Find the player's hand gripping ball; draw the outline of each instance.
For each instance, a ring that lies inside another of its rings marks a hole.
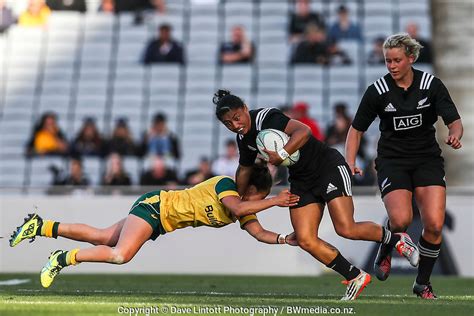
[[[285,146],[289,139],[289,136],[285,133],[281,131],[274,129],[266,129],[259,132],[256,139],[257,148],[266,161],[268,161],[268,155],[263,149],[277,152]],[[282,161],[281,165],[286,166],[290,166],[294,164],[299,160],[300,154],[299,150],[298,150]]]

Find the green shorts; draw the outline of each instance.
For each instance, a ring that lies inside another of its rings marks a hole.
[[[166,233],[161,223],[160,216],[160,202],[152,203],[140,203],[146,199],[160,194],[160,190],[157,191],[152,191],[142,195],[136,200],[131,209],[129,213],[139,217],[145,220],[152,227],[153,231],[152,235],[150,237],[151,240],[156,240],[157,237]]]

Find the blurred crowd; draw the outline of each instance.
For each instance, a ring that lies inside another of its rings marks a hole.
[[[225,154],[220,157],[201,157],[193,170],[177,170],[181,156],[180,140],[168,128],[166,115],[158,112],[152,119],[149,129],[136,140],[132,135],[126,117],[117,119],[111,132],[106,135],[100,130],[94,117],[87,117],[73,139],[68,139],[59,127],[58,118],[54,112],[44,113],[35,126],[27,145],[26,154],[31,157],[58,155],[70,158],[69,170],[50,169],[55,175],[53,184],[86,185],[91,184],[82,163],[83,157],[98,157],[106,165],[100,183],[104,185],[163,185],[194,184],[216,175],[234,176],[238,163],[238,150],[233,139],[223,144]],[[383,65],[385,61],[382,48],[385,37],[390,34],[381,34],[374,39],[365,38],[349,7],[342,3],[334,8],[336,20],[330,24],[321,12],[315,12],[310,0],[295,0],[290,13],[287,29],[289,47],[288,64],[350,65],[355,62],[340,44],[345,41],[373,42],[366,63],[372,65]],[[332,121],[325,130],[309,115],[311,106],[322,106],[303,102],[281,106],[282,110],[290,117],[302,122],[310,127],[315,138],[344,153],[344,143],[352,118],[348,110],[354,106],[341,103],[333,105]],[[10,26],[16,24],[26,27],[47,27],[51,11],[75,11],[83,13],[87,11],[87,0],[29,0],[26,10],[17,16],[7,6],[4,0],[0,0],[0,33],[7,32]],[[164,23],[158,26],[156,36],[144,44],[143,54],[136,58],[144,65],[159,63],[187,64],[185,46],[180,39],[174,37],[172,24]],[[238,64],[253,63],[258,53],[257,44],[248,36],[244,25],[232,25],[226,39],[221,42],[218,49],[216,62],[220,64]],[[98,10],[104,14],[117,14],[123,12],[134,12],[134,24],[143,24],[145,14],[167,15],[167,0],[102,0]],[[373,163],[363,144],[367,141],[363,140],[357,163],[365,169],[364,177],[355,177],[356,185],[372,185],[374,181]],[[422,63],[432,63],[430,42],[419,37],[417,23],[408,22],[404,30],[424,46],[418,61]],[[137,177],[131,177],[129,173],[134,171],[124,169],[123,158],[132,156],[147,161],[147,168]],[[279,183],[285,184],[287,180],[286,168],[274,168],[272,172]],[[139,179],[133,184],[132,178]]]
[[[310,0],[295,0],[293,9],[290,14],[288,28],[288,40],[290,44],[289,64],[349,65],[355,62],[350,56],[339,44],[343,41],[352,41],[361,42],[363,38],[363,33],[360,26],[355,22],[348,7],[342,4],[337,7],[336,12],[337,19],[332,23],[328,23],[320,12],[316,12],[312,9]],[[22,26],[31,27],[46,27],[51,11],[75,11],[83,13],[87,11],[87,0],[29,0],[26,10],[17,17],[12,12],[5,4],[5,0],[0,0],[0,33],[7,31],[10,26],[16,23]],[[155,63],[173,63],[186,64],[186,58],[184,46],[180,40],[173,37],[171,24],[164,23],[159,25],[156,36],[148,41],[144,49],[143,56],[137,56],[145,66]],[[228,40],[221,43],[218,54],[218,62],[222,64],[229,64],[252,63],[255,59],[258,48],[247,35],[244,25],[235,25],[231,27]],[[135,16],[135,24],[142,24],[144,20],[144,15],[149,13],[154,14],[166,15],[167,9],[165,0],[102,0],[99,11],[105,14],[118,14],[122,12],[133,12]],[[424,46],[418,63],[432,63],[431,45],[429,41],[420,37],[418,33],[418,24],[409,21],[404,30],[417,40]],[[364,40],[373,42],[373,47],[368,55],[367,64],[383,64],[384,60],[382,48],[383,40],[388,34],[381,34],[375,38]]]
[[[168,128],[167,117],[162,113],[155,114],[147,131],[142,134],[139,140],[133,138],[126,118],[118,118],[110,135],[104,135],[99,129],[94,118],[86,117],[76,135],[68,140],[59,126],[57,115],[52,112],[45,112],[34,127],[26,148],[26,155],[32,158],[47,156],[60,156],[70,158],[70,168],[69,173],[52,166],[51,171],[54,176],[53,185],[90,185],[81,161],[85,157],[96,157],[106,163],[100,183],[104,185],[118,185],[125,186],[134,184],[164,186],[196,184],[216,175],[227,175],[233,177],[238,166],[238,148],[234,139],[229,139],[223,144],[222,155],[218,157],[201,157],[194,168],[182,171],[178,168],[181,157],[180,139]],[[309,126],[315,138],[338,150],[343,154],[345,141],[352,120],[347,104],[339,103],[334,106],[333,119],[326,129],[322,130],[319,123],[309,115],[310,107],[306,102],[297,102],[292,105],[283,105],[279,108],[288,116]],[[372,159],[366,152],[366,140],[362,139],[357,163],[365,169],[364,176],[356,178],[356,185],[373,185],[375,180]],[[148,167],[143,170],[137,183],[133,183],[129,174],[133,170],[125,170],[122,157],[135,157],[147,162]],[[276,183],[287,184],[288,173],[285,167],[271,169]]]
[[[148,185],[163,185],[196,184],[215,175],[225,175],[234,176],[238,165],[238,149],[234,140],[226,141],[223,155],[211,161],[208,157],[201,157],[198,165],[191,170],[187,170],[181,176],[176,168],[181,158],[180,140],[168,129],[166,116],[162,113],[155,114],[149,128],[138,141],[133,138],[126,119],[122,118],[118,119],[110,135],[105,136],[99,131],[95,119],[91,117],[86,118],[78,132],[72,139],[68,140],[59,126],[57,115],[51,111],[43,114],[35,126],[26,147],[26,155],[32,158],[48,156],[56,156],[67,157],[70,161],[70,171],[61,170],[56,166],[51,166],[50,170],[54,176],[53,185],[89,185],[91,181],[86,177],[87,171],[83,170],[82,159],[89,157],[96,157],[106,161],[106,168],[101,180],[101,185],[120,185],[124,186],[133,184]],[[133,183],[129,174],[130,170],[125,170],[123,164],[123,157],[134,157],[147,160],[149,167],[143,171],[139,178],[139,183]]]

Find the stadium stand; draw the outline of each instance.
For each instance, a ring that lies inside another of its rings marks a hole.
[[[331,118],[332,106],[339,101],[345,101],[353,114],[365,87],[386,72],[384,67],[367,66],[366,62],[373,38],[404,30],[406,22],[417,19],[422,37],[430,38],[429,1],[425,0],[414,3],[407,0],[390,1],[374,0],[346,1],[352,17],[362,27],[364,38],[362,42],[341,42],[339,46],[348,53],[353,63],[348,66],[289,65],[290,51],[287,30],[288,16],[292,8],[292,1],[272,1],[228,0],[213,4],[200,4],[185,0],[169,1],[166,15],[145,14],[143,24],[136,25],[133,13],[111,15],[97,12],[100,0],[88,0],[86,14],[74,12],[52,12],[47,28],[33,29],[14,26],[0,38],[0,186],[45,186],[51,184],[51,173],[47,168],[54,163],[66,169],[67,159],[54,157],[38,158],[24,157],[25,146],[35,121],[46,111],[57,112],[59,125],[66,133],[68,140],[73,140],[85,117],[95,117],[99,130],[108,137],[116,120],[126,116],[134,138],[137,142],[149,126],[153,114],[160,111],[167,115],[169,127],[181,138],[183,157],[177,166],[181,173],[196,166],[201,156],[216,158],[224,140],[232,136],[215,120],[211,100],[214,90],[219,87],[228,88],[245,100],[251,108],[277,106],[289,102],[304,101],[311,105],[310,114],[325,128]],[[165,21],[173,26],[173,36],[184,44],[187,65],[164,64],[145,67],[139,63],[147,41],[156,35],[158,25]],[[252,64],[221,66],[217,62],[219,44],[226,39],[232,25],[243,25],[256,48],[256,58]],[[84,169],[94,185],[98,185],[103,172],[104,162],[97,157],[84,160]],[[328,26],[335,21],[338,2],[313,0],[312,8],[326,15]],[[144,166],[144,158],[128,157],[123,162],[135,185]],[[7,1],[11,7],[22,7],[24,1]],[[421,69],[431,71],[431,65],[423,65]]]

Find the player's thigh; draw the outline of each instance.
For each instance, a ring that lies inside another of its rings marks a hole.
[[[443,186],[424,186],[415,188],[415,198],[417,202],[420,212],[422,222],[425,229],[429,230],[435,233],[441,233],[442,227],[444,223],[445,216],[446,202],[446,188]]]
[[[348,196],[341,196],[336,198],[335,198],[328,202],[328,208],[331,219],[335,228],[339,228],[341,229],[349,227],[354,224],[354,206],[352,197]]]
[[[322,172],[322,178],[320,182],[320,191],[322,196],[327,203],[329,212],[332,220],[335,227],[340,227],[350,225],[354,222],[353,217],[354,213],[354,209],[352,197],[352,190],[353,180],[349,166],[344,162],[335,166],[329,167]]]
[[[147,240],[150,239],[153,232],[153,229],[149,223],[143,219],[133,214],[129,214],[126,219],[123,226],[120,234],[119,239],[115,248],[121,252],[126,257],[133,257]]]
[[[324,208],[324,204],[316,203],[312,203],[301,207],[295,208],[290,208],[290,216],[291,222],[296,234],[299,241],[303,239],[310,238],[316,238],[318,234],[318,230],[323,214]]]

